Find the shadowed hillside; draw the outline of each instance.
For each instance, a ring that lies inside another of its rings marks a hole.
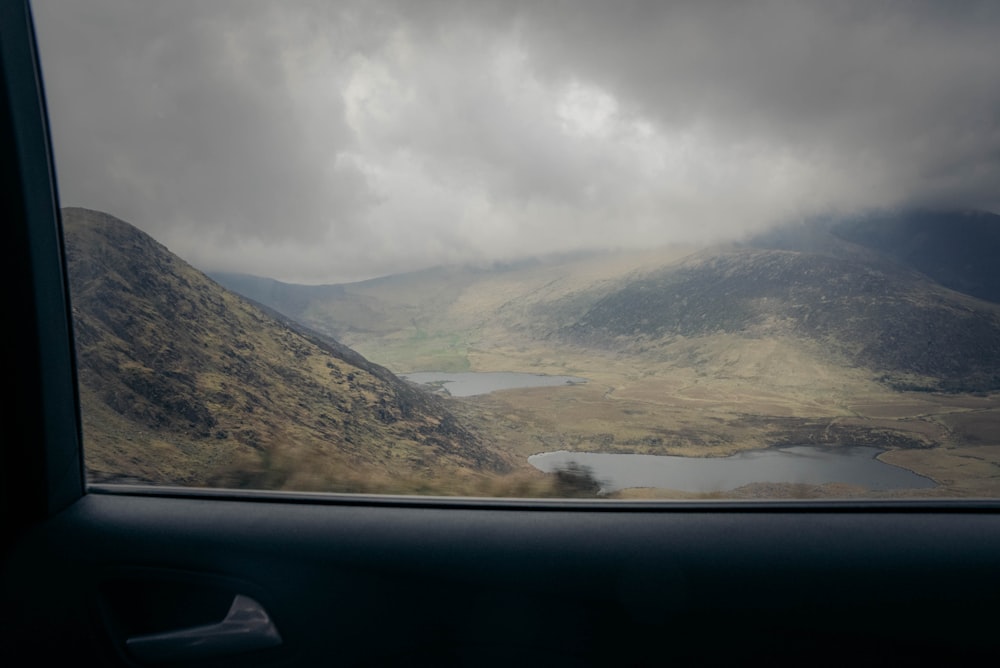
[[[948,287],[988,301],[1000,302],[1000,215],[978,211],[957,212],[937,211],[914,211],[916,212],[879,214],[839,223],[832,228],[834,234],[844,239],[878,251],[906,266],[912,267]]]
[[[223,485],[354,491],[415,491],[426,482],[467,471],[505,471],[508,464],[458,423],[438,398],[414,388],[340,344],[274,318],[216,284],[131,225],[107,215],[82,209],[65,209],[63,216],[76,334],[88,469],[97,480],[134,479],[164,484]]]
[[[680,266],[649,274],[598,300],[582,318],[562,331],[574,342],[611,348],[673,338],[737,333],[753,337],[802,337],[822,344],[855,365],[881,372],[892,383],[952,391],[980,391],[1000,388],[1000,307],[944,289],[920,274],[891,263],[794,251],[743,249],[695,257]]]

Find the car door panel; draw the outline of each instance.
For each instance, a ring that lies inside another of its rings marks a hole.
[[[865,648],[880,648],[880,656],[975,655],[995,650],[993,628],[1000,590],[994,571],[1000,536],[994,513],[903,509],[697,508],[670,510],[560,506],[526,508],[413,505],[307,502],[300,499],[232,500],[90,493],[20,546],[7,578],[22,603],[36,608],[34,627],[54,610],[76,610],[62,621],[89,629],[106,655],[132,660],[122,644],[126,635],[218,620],[235,593],[259,600],[281,635],[283,646],[238,657],[239,664],[282,662],[308,666],[335,656],[342,665],[391,664],[418,661],[480,665],[513,661],[566,665],[604,660],[647,661],[674,656],[704,663],[752,656],[791,659],[846,657]],[[109,628],[109,620],[141,609],[146,619],[125,630]],[[122,590],[144,600],[141,605],[122,606]]]

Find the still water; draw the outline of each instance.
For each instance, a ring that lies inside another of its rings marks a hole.
[[[537,454],[528,458],[529,463],[545,472],[552,472],[573,462],[590,468],[602,485],[603,493],[634,487],[664,488],[693,492],[727,491],[752,483],[797,483],[815,485],[836,482],[854,484],[873,490],[935,487],[933,481],[905,469],[885,463],[875,458],[883,450],[862,446],[795,446],[744,452],[725,458],[703,458],[671,456],[592,453],[560,451]]]
[[[558,376],[510,372],[471,372],[453,373],[431,372],[416,372],[400,375],[405,379],[418,383],[433,386],[438,386],[453,396],[462,397],[484,394],[499,390],[536,387],[567,385],[585,383],[587,379],[569,376]]]

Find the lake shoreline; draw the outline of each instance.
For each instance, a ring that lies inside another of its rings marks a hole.
[[[799,445],[744,451],[728,457],[688,457],[673,455],[629,454],[560,450],[540,453],[527,457],[527,463],[546,474],[574,465],[589,469],[593,478],[600,483],[604,494],[616,493],[625,489],[646,488],[674,490],[680,492],[698,494],[726,493],[750,485],[796,485],[819,486],[834,484],[857,486],[877,492],[913,489],[931,489],[940,486],[937,481],[908,469],[885,462],[877,457],[885,451],[869,446],[825,446]]]
[[[400,378],[436,393],[444,393],[450,396],[459,398],[477,396],[500,391],[549,387],[575,386],[586,384],[588,379],[576,376],[556,375],[533,373],[499,371],[491,372],[443,372],[426,371],[399,374]]]

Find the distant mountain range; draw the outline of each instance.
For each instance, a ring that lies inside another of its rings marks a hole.
[[[892,388],[976,392],[1000,389],[1000,308],[995,302],[1000,295],[1000,216],[981,212],[915,212],[840,219],[778,229],[745,243],[674,256],[612,255],[488,271],[458,267],[434,269],[353,284],[321,286],[299,286],[247,276],[215,275],[221,283],[398,366],[460,364],[470,350],[540,341],[636,354],[664,342],[726,334],[755,339],[780,338],[812,341],[839,363],[870,370],[872,377]],[[441,351],[450,345],[450,359]]]
[[[510,469],[508,462],[463,426],[438,398],[415,388],[340,343],[230,293],[133,226],[104,213],[70,207],[62,212],[76,337],[88,469],[97,480],[352,491],[415,491],[425,479],[473,471],[500,472]]]

